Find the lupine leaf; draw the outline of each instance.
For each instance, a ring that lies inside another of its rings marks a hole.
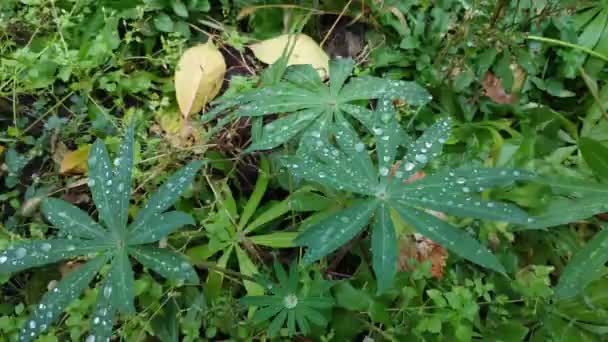
[[[25,269],[36,267],[56,262],[62,260],[78,256],[101,251],[111,248],[112,245],[102,243],[89,240],[71,239],[52,239],[48,240],[30,240],[15,244],[10,246],[0,254],[0,273],[18,272]]]
[[[185,213],[176,211],[171,211],[159,215],[154,221],[150,222],[146,225],[140,225],[136,227],[140,229],[130,231],[128,236],[127,243],[131,245],[144,244],[155,242],[167,236],[175,231],[179,228],[186,225],[194,225],[195,223],[191,216]]]
[[[103,227],[93,220],[83,211],[79,208],[65,201],[54,198],[47,198],[42,202],[41,209],[46,218],[55,226],[55,228],[75,237],[87,239],[108,240],[107,232]]]
[[[304,263],[311,263],[329,254],[347,242],[363,229],[368,222],[373,212],[378,205],[378,201],[369,201],[351,206],[330,216],[304,232],[294,241],[297,245],[309,247],[303,259]]]
[[[247,151],[264,150],[274,148],[283,144],[294,137],[303,130],[307,128],[316,118],[322,114],[322,111],[315,109],[305,109],[275,120],[265,125],[262,130],[262,136],[254,143],[247,148]]]
[[[376,152],[378,163],[378,174],[386,179],[390,177],[391,169],[396,156],[397,148],[401,140],[400,135],[402,133],[395,118],[396,113],[392,103],[389,99],[383,98],[378,101],[376,110],[374,114],[374,127],[372,130],[375,136],[376,148]]]
[[[496,221],[513,222],[511,223],[525,224],[529,223],[529,215],[524,211],[514,205],[500,202],[483,200],[477,196],[472,196],[468,194],[446,193],[438,191],[426,191],[422,190],[409,194],[405,194],[395,200],[399,203],[405,205],[414,205],[431,209],[437,211],[452,215]],[[416,181],[411,184],[415,186]]]
[[[393,286],[395,276],[397,269],[397,240],[394,227],[390,215],[388,207],[384,205],[380,205],[376,210],[375,217],[375,221],[372,232],[372,248],[373,254],[372,265],[378,281],[378,293],[381,293]]]
[[[605,264],[608,260],[608,230],[605,226],[604,229],[596,234],[586,245],[585,247],[577,252],[562,273],[558,284],[555,289],[555,296],[560,299],[573,297],[580,293],[584,289],[586,285],[600,277]]]
[[[259,273],[257,267],[249,257],[245,251],[238,246],[235,246],[235,252],[238,261],[240,273],[247,276],[251,276],[255,274]],[[248,294],[253,295],[261,295],[264,293],[264,289],[260,285],[250,281],[244,280],[244,285]]]
[[[429,102],[432,98],[428,91],[415,82],[388,80],[371,76],[362,76],[353,79],[343,87],[338,97],[340,103],[349,102],[357,100],[374,99],[383,97],[394,99],[400,99],[412,106],[421,106]]]
[[[134,294],[134,275],[128,255],[127,251],[123,248],[115,252],[111,265],[112,267],[108,276],[109,280],[106,286],[102,290],[102,295],[108,297],[109,297],[112,307],[116,308],[119,312],[126,314],[132,314],[136,312],[133,304]]]
[[[268,330],[269,336],[273,337],[277,335],[278,335],[280,329],[283,325],[286,319],[287,314],[287,310],[283,310],[276,316],[275,316],[268,327]]]
[[[92,194],[93,199],[98,210],[100,221],[104,222],[107,228],[118,238],[120,229],[116,213],[117,207],[115,201],[115,190],[113,184],[113,171],[107,150],[102,141],[98,139],[93,145],[89,154],[88,163],[88,172],[89,180],[88,184]]]
[[[339,59],[330,61],[330,94],[335,97],[339,95],[340,91],[343,87],[345,82],[350,76],[355,65],[354,60],[350,59]]]
[[[111,296],[106,296],[102,293],[104,289],[112,286],[112,280],[110,277],[106,277],[100,287],[96,303],[91,316],[91,322],[88,339],[87,341],[93,340],[94,341],[108,341],[112,336],[114,318],[116,309],[112,305],[110,300]]]
[[[441,153],[443,145],[449,137],[451,129],[451,120],[447,119],[440,119],[422,134],[422,136],[412,143],[408,148],[407,153],[399,165],[399,169],[395,173],[395,177],[397,181],[406,180],[416,172],[425,167],[430,160],[437,157]]]
[[[239,219],[238,225],[241,229],[247,224],[256,211],[267,189],[270,177],[269,172],[269,163],[267,158],[262,158],[260,161],[258,176],[253,190],[243,209]]]
[[[50,325],[54,322],[68,305],[72,301],[81,294],[91,281],[95,275],[107,261],[107,255],[101,255],[81,266],[69,274],[57,284],[57,286],[45,294],[40,302],[36,307],[34,311],[25,324],[21,331],[19,341],[27,342],[32,341],[41,333],[47,330]]]
[[[141,229],[151,222],[159,218],[160,214],[174,204],[178,197],[189,187],[198,171],[202,167],[203,163],[199,161],[193,161],[171,176],[151,197],[146,204],[138,213],[134,221],[129,228],[130,231],[137,231]]]
[[[133,126],[129,126],[126,134],[120,147],[119,153],[117,157],[114,161],[114,188],[113,192],[116,205],[116,209],[114,213],[116,217],[116,223],[122,232],[126,228],[128,216],[128,210],[130,201],[134,151],[134,131]]]
[[[487,187],[507,185],[511,184],[516,181],[537,180],[538,176],[532,172],[515,169],[489,168],[465,167],[455,169],[440,171],[415,182],[411,184],[423,191],[431,191],[431,189],[446,189],[447,192],[455,192],[460,193],[467,192],[478,192],[482,191]]]
[[[368,110],[364,107],[358,107],[348,103],[357,100],[368,100],[383,97],[390,99],[399,98],[411,105],[420,106],[430,102],[431,96],[426,90],[413,82],[396,81],[366,76],[352,79],[346,84],[354,66],[354,61],[350,59],[338,59],[330,62],[330,75],[329,86],[323,84],[314,69],[309,65],[291,66],[287,71],[284,80],[273,86],[251,91],[239,96],[233,96],[220,99],[216,102],[216,106],[207,117],[212,118],[231,107],[238,107],[235,111],[236,116],[259,116],[278,113],[292,113],[280,119],[282,122],[269,124],[284,128],[280,132],[275,129],[265,130],[267,132],[278,132],[272,134],[268,133],[265,138],[255,142],[248,150],[273,148],[294,138],[297,132],[304,131],[303,138],[318,129],[320,136],[324,137],[324,128],[329,126],[336,114],[343,113],[351,114],[369,129],[372,121]],[[317,121],[315,125],[310,125],[311,121]],[[299,119],[291,119],[292,115]]]
[[[198,283],[199,280],[195,270],[189,262],[182,256],[169,250],[146,246],[131,246],[129,249],[129,253],[139,261],[143,265],[167,279],[178,282],[181,281],[186,281],[189,283]]]
[[[393,203],[393,208],[395,208],[403,220],[414,227],[419,233],[442,245],[454,253],[481,266],[503,273],[505,272],[504,268],[493,254],[470,235],[464,231],[454,227],[450,224],[420,210],[396,203]]]

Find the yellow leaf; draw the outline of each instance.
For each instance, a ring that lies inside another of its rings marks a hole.
[[[60,164],[60,174],[84,174],[87,170],[87,160],[91,145],[87,144],[80,147],[76,150],[68,153],[64,156]]]
[[[191,114],[199,112],[202,108],[216,96],[220,90],[226,70],[226,65],[223,56],[210,40],[208,43],[199,45],[186,50],[178,63],[174,81],[175,82],[176,96],[180,110],[186,119]]]
[[[4,146],[0,145],[0,155],[1,157],[5,149]]]
[[[292,53],[288,60],[288,65],[311,64],[319,73],[321,77],[326,78],[328,74],[329,66],[329,57],[321,47],[310,37],[304,34],[299,34]],[[272,64],[280,58],[289,41],[290,35],[286,34],[270,39],[266,40],[256,44],[250,45],[249,47],[257,58],[264,63],[268,64]]]

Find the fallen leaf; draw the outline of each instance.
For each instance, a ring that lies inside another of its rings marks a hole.
[[[1,157],[3,153],[5,149],[5,147],[4,146],[0,145],[0,155]]]
[[[154,125],[149,129],[153,132],[164,137],[165,140],[173,147],[179,149],[189,148],[196,154],[203,154],[206,150],[206,145],[203,140],[204,134],[204,130],[195,123],[190,122],[183,117],[175,110],[166,110],[158,113],[155,117],[157,124]]]
[[[221,88],[226,71],[226,64],[222,54],[210,40],[208,43],[200,45],[187,49],[181,57],[178,63],[174,81],[177,101],[181,112],[185,118],[194,113],[198,112],[219,93]]]
[[[507,93],[503,87],[500,79],[496,77],[493,73],[487,72],[483,80],[482,85],[486,96],[493,100],[494,102],[502,104],[509,104],[513,103],[516,99],[516,97]]]
[[[399,270],[412,270],[413,268],[409,262],[412,258],[420,263],[427,261],[431,261],[431,272],[432,276],[439,279],[443,277],[444,270],[446,265],[446,261],[448,254],[446,249],[437,243],[417,233],[412,235],[407,235],[401,238],[399,245],[399,251],[398,264]]]
[[[288,60],[287,65],[311,64],[317,70],[322,78],[327,78],[329,67],[329,58],[325,51],[310,37],[304,34],[298,34],[296,40],[292,53]],[[256,58],[266,64],[273,64],[280,58],[292,35],[286,34],[263,41],[249,46]]]
[[[89,143],[78,148],[77,150],[69,152],[63,156],[60,165],[60,174],[64,175],[67,174],[83,174],[87,172],[87,160],[88,156],[91,146]]]

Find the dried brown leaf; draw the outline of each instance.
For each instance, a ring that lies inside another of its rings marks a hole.
[[[504,104],[509,104],[513,103],[516,99],[516,97],[512,95],[507,93],[502,84],[501,80],[492,73],[491,72],[487,72],[483,80],[482,85],[485,95],[497,103]]]

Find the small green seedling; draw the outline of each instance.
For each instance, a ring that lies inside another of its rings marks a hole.
[[[134,134],[131,126],[112,166],[105,146],[100,139],[94,143],[88,159],[89,173],[89,184],[101,223],[95,222],[83,211],[71,204],[59,199],[49,198],[42,203],[42,210],[48,221],[68,237],[45,240],[33,240],[12,245],[0,255],[0,273],[16,272],[78,256],[88,256],[90,260],[65,277],[53,289],[46,293],[21,331],[19,341],[32,341],[58,319],[68,304],[81,294],[105,264],[111,263],[110,271],[102,283],[92,317],[90,333],[85,341],[92,342],[110,341],[114,317],[117,311],[126,314],[134,314],[134,277],[129,256],[133,257],[146,267],[168,279],[180,282],[198,283],[198,275],[185,258],[167,249],[161,249],[150,245],[173,232],[181,226],[195,224],[188,214],[176,211],[165,212],[190,185],[203,162],[194,161],[170,177],[139,211],[133,221],[128,225],[128,210],[130,199],[132,178]]]
[[[248,296],[239,300],[243,305],[261,307],[253,316],[254,323],[263,322],[273,318],[268,327],[268,334],[272,337],[277,335],[287,321],[288,334],[290,337],[296,334],[296,323],[300,333],[304,335],[310,332],[310,323],[320,326],[326,326],[328,321],[319,310],[330,308],[334,305],[334,301],[329,294],[325,293],[329,288],[324,280],[315,283],[308,289],[299,286],[300,276],[295,262],[290,267],[288,276],[280,264],[275,261],[274,268],[278,283],[273,283],[259,276],[257,281],[271,294],[263,296]]]
[[[408,146],[408,153],[396,164],[399,141],[408,141],[399,135],[405,134],[397,122],[392,102],[387,99],[381,99],[373,116],[374,124],[373,129],[378,165],[375,167],[365,145],[361,141],[348,121],[341,115],[336,115],[336,123],[331,126],[331,133],[335,141],[335,145],[325,140],[309,138],[302,142],[306,149],[292,157],[284,157],[282,161],[295,177],[315,182],[327,187],[356,194],[360,196],[348,207],[330,216],[302,233],[296,240],[296,244],[309,247],[304,259],[305,263],[311,263],[331,253],[354,237],[374,218],[371,236],[374,270],[378,279],[378,292],[392,287],[397,267],[397,238],[391,216],[391,210],[396,211],[406,223],[412,226],[421,234],[443,245],[456,254],[482,266],[501,272],[505,271],[496,257],[469,234],[426,212],[421,209],[430,209],[458,216],[525,224],[532,220],[526,213],[514,205],[484,200],[474,194],[488,187],[507,184],[517,180],[529,180],[534,178],[534,174],[518,170],[506,169],[465,167],[453,170],[446,170],[409,183],[410,177],[427,165],[430,160],[438,156],[450,134],[451,122],[442,118]]]

